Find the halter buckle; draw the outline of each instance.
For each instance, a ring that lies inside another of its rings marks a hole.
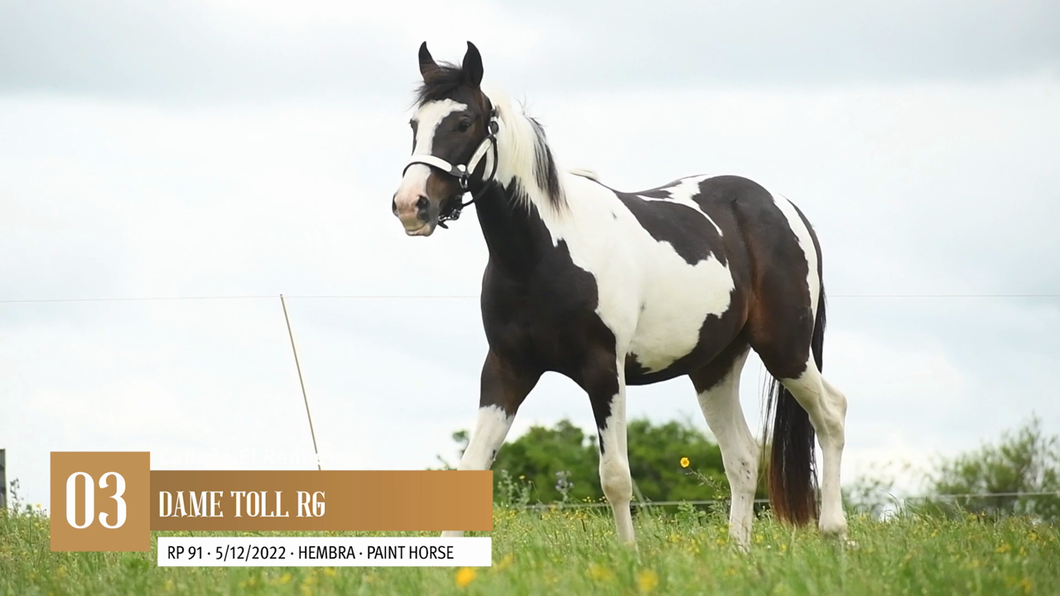
[[[459,164],[454,168],[458,173],[457,178],[462,192],[466,192],[469,188],[469,183],[470,173],[465,165]]]

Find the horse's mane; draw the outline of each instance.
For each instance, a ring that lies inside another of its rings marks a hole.
[[[498,135],[498,143],[505,148],[499,157],[501,164],[508,172],[522,180],[524,186],[533,182],[548,201],[545,205],[540,205],[530,196],[532,192],[530,188],[524,188],[525,199],[536,204],[539,209],[548,208],[554,212],[566,208],[566,200],[560,179],[558,167],[551,150],[543,127],[537,120],[526,114],[524,110],[516,111],[513,104],[505,94],[497,91],[492,91],[487,94],[496,109],[502,125]]]

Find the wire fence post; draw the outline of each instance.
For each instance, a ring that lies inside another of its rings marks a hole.
[[[6,449],[0,449],[0,510],[7,508],[7,490],[6,467]]]
[[[322,467],[316,439],[306,392],[303,379],[292,330],[283,294],[279,295],[289,336],[300,385],[304,401],[311,434],[314,451],[318,466],[318,470],[322,470]]]

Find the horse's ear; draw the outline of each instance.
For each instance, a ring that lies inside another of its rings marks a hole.
[[[419,66],[422,77],[425,81],[438,72],[439,68],[435,61],[428,50],[426,41],[424,41],[419,48]]]
[[[483,66],[481,56],[476,46],[468,40],[467,44],[468,48],[462,63],[462,70],[465,83],[474,88],[478,88],[483,78]]]

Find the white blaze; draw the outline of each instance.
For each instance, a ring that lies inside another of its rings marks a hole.
[[[426,103],[419,108],[413,118],[417,124],[412,155],[430,155],[432,151],[433,139],[441,122],[449,115],[454,112],[467,109],[467,105],[448,99]],[[394,198],[398,211],[413,210],[420,197],[426,195],[426,185],[430,170],[429,166],[422,164],[413,164],[406,171]]]

